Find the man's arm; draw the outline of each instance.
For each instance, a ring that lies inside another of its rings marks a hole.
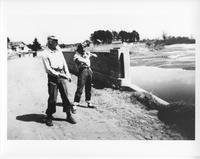
[[[87,63],[87,60],[85,58],[81,57],[81,55],[77,53],[76,52],[73,59],[75,62],[82,63]]]
[[[44,66],[45,69],[48,74],[58,77],[59,75],[59,73],[51,68],[50,65],[50,63],[47,57],[45,56],[42,57],[42,58]]]
[[[86,51],[87,54],[91,57],[97,57],[97,55],[90,52],[91,51]]]
[[[90,53],[90,56],[97,57],[97,55],[92,53]]]

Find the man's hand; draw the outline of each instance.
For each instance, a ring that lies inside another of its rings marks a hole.
[[[63,79],[68,79],[68,78],[64,73],[60,73],[59,76],[60,77],[65,78]]]
[[[90,54],[94,57],[98,57],[97,56],[96,54],[92,54],[92,53]]]
[[[71,78],[68,78],[68,81],[71,82]]]
[[[62,73],[61,74],[60,72],[59,77],[66,79],[70,82],[71,82],[71,78],[66,76],[66,74]]]

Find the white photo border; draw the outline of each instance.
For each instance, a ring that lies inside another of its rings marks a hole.
[[[46,157],[50,158],[79,157],[77,158],[85,157],[108,158],[142,157],[146,158],[165,157],[174,157],[191,158],[195,157],[200,156],[200,150],[198,149],[200,146],[200,88],[200,48],[200,21],[198,21],[200,18],[200,8],[199,8],[196,31],[198,36],[195,37],[196,41],[196,97],[196,139],[193,141],[155,141],[121,140],[103,140],[70,140],[54,141],[42,140],[38,141],[28,140],[7,140],[7,53],[6,55],[7,47],[6,40],[7,36],[6,23],[6,17],[4,5],[6,0],[1,0],[0,20],[0,36],[0,53],[0,71],[1,75],[0,80],[1,87],[0,94],[0,152],[1,157],[8,158],[41,158]],[[76,0],[77,4],[82,0]],[[108,1],[114,2],[114,0],[110,0]]]

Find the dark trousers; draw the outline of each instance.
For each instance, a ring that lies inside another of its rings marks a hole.
[[[80,68],[79,72],[77,86],[77,88],[74,99],[74,102],[80,102],[81,94],[82,96],[84,85],[85,87],[85,100],[88,101],[91,99],[91,87],[92,77],[92,73],[91,69],[87,68],[86,68],[82,70]]]
[[[56,103],[57,99],[58,91],[59,90],[62,100],[63,104],[63,112],[66,112],[69,116],[70,114],[70,108],[71,104],[68,98],[67,85],[67,81],[66,79],[54,77],[50,75],[48,75],[48,91],[49,95],[48,102],[48,107],[46,111],[47,116],[51,116],[52,114],[56,112]]]

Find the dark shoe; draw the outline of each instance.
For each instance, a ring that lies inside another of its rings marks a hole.
[[[73,102],[75,103],[71,105],[71,112],[74,114],[76,114],[77,110],[77,106],[80,104],[77,102]]]
[[[71,115],[68,115],[66,121],[72,124],[76,124],[76,122],[72,117]]]
[[[53,126],[53,124],[52,119],[47,118],[46,121],[46,125],[49,126]]]
[[[94,106],[90,103],[88,103],[88,108],[97,108]]]
[[[74,104],[71,108],[71,112],[74,114],[76,114],[77,108],[76,104],[75,106]]]
[[[46,114],[46,119],[53,119],[53,117],[54,119],[53,114]]]

